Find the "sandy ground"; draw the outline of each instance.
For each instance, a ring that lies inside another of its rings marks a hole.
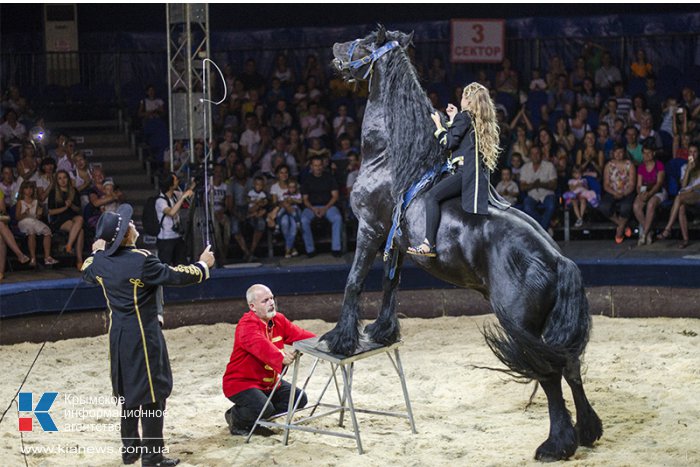
[[[221,376],[231,351],[234,326],[226,324],[182,328],[166,332],[174,375],[175,389],[168,401],[165,434],[171,456],[181,457],[182,465],[214,466],[235,465],[423,466],[430,465],[534,465],[534,450],[547,437],[548,423],[546,400],[542,390],[537,393],[533,406],[525,408],[533,386],[515,383],[503,374],[471,366],[498,364],[479,334],[479,327],[493,316],[402,320],[404,344],[401,353],[418,432],[412,435],[406,420],[363,414],[358,415],[365,454],[359,456],[353,440],[296,431],[291,432],[289,446],[282,445],[282,431],[269,438],[254,437],[249,444],[227,432],[223,414],[229,403],[221,392]],[[672,465],[700,465],[700,405],[700,321],[689,319],[615,319],[596,317],[586,357],[585,383],[588,396],[604,423],[604,436],[593,449],[580,448],[568,465],[605,466]],[[34,392],[34,405],[43,391],[60,392],[50,412],[60,431],[45,434],[34,420],[34,431],[24,433],[25,448],[64,447],[61,453],[27,455],[28,465],[120,465],[118,432],[106,430],[118,423],[115,407],[96,398],[110,396],[106,336],[75,339],[48,344],[23,390]],[[357,408],[399,411],[404,408],[399,381],[388,359],[381,355],[357,362],[353,394]],[[0,347],[1,362],[0,401],[4,410],[39,348],[34,343]],[[0,458],[5,466],[24,465],[16,410],[13,406],[0,427]],[[309,382],[309,399],[316,400],[329,372],[324,364]],[[320,334],[332,325],[319,321],[299,321],[302,326]],[[311,422],[313,426],[333,429],[335,417]],[[312,359],[308,356],[301,358],[302,377],[308,373]],[[574,411],[569,391],[565,391],[570,411]],[[82,404],[80,397],[94,399]]]

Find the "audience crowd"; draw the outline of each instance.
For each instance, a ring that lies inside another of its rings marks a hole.
[[[647,61],[644,50],[637,51],[634,61],[619,69],[609,51],[588,42],[570,68],[557,56],[548,57],[546,68],[525,76],[504,59],[497,71],[477,70],[473,79],[488,87],[496,104],[502,151],[499,167],[491,181],[502,196],[537,220],[552,236],[564,210],[572,209],[575,228],[584,228],[588,222],[609,219],[615,231],[614,240],[620,244],[637,230],[639,246],[670,238],[673,225],[678,220],[684,248],[688,243],[688,212],[698,205],[700,180],[697,158],[700,138],[700,100],[692,87],[684,87],[674,96],[659,95],[654,64]],[[229,96],[213,111],[214,142],[198,142],[190,149],[185,141],[174,141],[172,155],[167,130],[167,108],[151,84],[134,112],[145,145],[150,148],[152,164],[160,175],[160,216],[166,218],[157,241],[167,246],[167,258],[181,258],[179,210],[194,197],[190,180],[197,177],[208,154],[218,264],[226,263],[230,246],[237,246],[241,256],[252,260],[267,229],[284,243],[284,257],[298,256],[300,246],[309,257],[317,254],[316,224],[327,222],[332,254],[341,255],[341,238],[347,223],[354,219],[347,201],[360,167],[360,130],[367,94],[367,84],[348,84],[309,54],[303,69],[293,69],[285,54],[279,54],[268,72],[259,71],[255,61],[249,58],[240,71],[226,65],[223,76]],[[36,236],[43,237],[43,263],[52,266],[51,237],[62,232],[66,238],[65,253],[75,256],[78,268],[100,212],[115,209],[125,196],[101,166],[89,163],[69,135],[60,133],[51,138],[42,119],[35,116],[17,86],[10,86],[2,101],[0,207],[0,279],[4,273],[8,247],[22,264],[37,265]],[[434,108],[443,111],[448,102],[459,103],[463,83],[451,83],[440,58],[433,59],[428,66],[416,65]],[[670,211],[667,227],[655,236],[654,224],[661,207]],[[211,89],[222,89],[224,83],[214,82]],[[29,256],[18,245],[26,245]]]

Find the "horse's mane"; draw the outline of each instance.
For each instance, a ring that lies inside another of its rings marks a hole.
[[[434,136],[435,127],[429,115],[434,110],[424,90],[420,85],[415,68],[404,50],[400,49],[389,55],[389,59],[385,63],[385,80],[381,85],[385,91],[381,93],[381,104],[385,111],[385,116],[389,138],[389,147],[387,152],[394,182],[392,194],[396,200],[429,169],[445,159],[445,155]]]

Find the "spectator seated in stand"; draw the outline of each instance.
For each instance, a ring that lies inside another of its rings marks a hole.
[[[82,152],[78,152],[74,157],[74,163],[75,169],[70,173],[73,185],[74,185],[80,197],[81,207],[83,210],[88,205],[90,190],[93,186],[92,173],[88,166],[87,160]],[[100,168],[97,170],[101,170],[101,166]]]
[[[71,254],[74,250],[77,262],[76,269],[81,270],[83,259],[84,235],[83,225],[84,221],[81,213],[79,196],[72,183],[69,173],[63,170],[59,170],[56,174],[55,179],[55,186],[54,190],[50,191],[48,197],[48,205],[49,225],[53,233],[60,230],[68,233],[68,238],[65,248],[66,253]]]
[[[353,123],[354,119],[348,115],[348,105],[342,104],[338,106],[337,113],[333,120],[333,132],[336,139],[340,139],[343,135],[347,133],[347,128],[348,124]]]
[[[664,186],[665,180],[665,169],[663,163],[656,161],[654,156],[655,148],[649,144],[643,148],[643,158],[642,162],[637,169],[637,195],[633,205],[633,209],[640,226],[639,231],[639,238],[638,245],[652,244],[654,238],[651,230],[658,206],[667,199],[668,195]]]
[[[557,173],[554,165],[550,162],[542,159],[541,149],[537,146],[530,147],[530,162],[526,163],[523,167],[520,174],[520,190],[526,193],[523,204],[523,210],[532,217],[553,237],[553,231],[550,226],[552,219],[556,213],[557,202],[554,191],[557,185]]]
[[[34,182],[30,181],[24,181],[20,187],[21,197],[17,203],[16,216],[18,227],[21,233],[27,236],[27,241],[31,260],[29,264],[32,268],[37,266],[36,253],[37,241],[36,236],[43,236],[44,265],[49,266],[56,264],[57,262],[51,255],[51,240],[52,236],[50,228],[40,220],[43,215],[43,207],[38,201],[36,193],[36,186]]]
[[[280,204],[283,198],[283,194],[287,191],[290,178],[290,171],[288,165],[282,164],[275,169],[275,182],[270,187],[269,192],[271,199],[271,208],[267,215],[267,226],[272,229],[276,229],[278,225],[276,221],[281,208]]]
[[[625,237],[631,237],[632,231],[627,225],[632,215],[632,208],[636,195],[635,189],[636,185],[636,169],[629,157],[624,145],[617,143],[612,152],[612,158],[605,166],[603,177],[603,188],[598,209],[602,215],[610,219],[616,226],[615,242],[619,244],[623,242]]]
[[[265,178],[261,176],[256,176],[253,181],[253,185],[252,189],[248,191],[247,195],[248,205],[247,218],[254,230],[252,241],[246,261],[250,261],[255,258],[254,254],[258,244],[264,233],[266,224],[265,219],[269,202],[268,198],[268,194],[265,190]]]
[[[274,147],[264,155],[260,161],[260,172],[267,178],[271,180],[275,179],[276,168],[283,164],[287,166],[291,176],[296,176],[298,173],[297,163],[293,155],[286,151],[287,143],[286,139],[282,136],[278,136],[274,142]]]
[[[25,126],[18,121],[18,114],[14,109],[8,109],[3,117],[3,122],[0,126],[0,139],[2,139],[2,146],[5,151],[2,155],[2,164],[13,166],[20,160],[22,144],[27,140],[27,130]]]
[[[513,179],[512,170],[508,167],[501,169],[501,179],[496,187],[496,191],[507,201],[513,206],[517,205],[520,192],[518,185]]]
[[[36,150],[34,145],[29,142],[24,142],[22,148],[21,157],[16,166],[18,177],[18,181],[20,184],[25,181],[32,181],[36,183],[39,178],[38,170],[39,168],[39,162],[36,156]]]
[[[279,209],[276,220],[284,237],[285,245],[285,258],[297,257],[298,253],[294,245],[298,229],[301,222],[301,208],[303,201],[299,188],[298,182],[294,179],[290,179],[287,184],[287,188],[281,196],[279,203]]]
[[[21,251],[9,226],[11,219],[9,215],[5,204],[4,193],[0,190],[0,281],[2,281],[4,277],[5,268],[7,256],[7,248],[9,247],[15,254],[21,264],[26,264],[30,262],[30,258]]]
[[[589,204],[594,208],[598,206],[598,196],[595,191],[589,189],[588,183],[587,179],[583,176],[583,168],[579,165],[575,165],[572,170],[572,177],[568,182],[569,191],[562,194],[565,201],[565,207],[573,207],[576,218],[575,227],[579,228],[583,226],[586,209]]]
[[[103,169],[100,167],[94,167],[92,174],[92,186],[87,190],[89,202],[84,209],[83,213],[87,224],[93,231],[96,228],[97,222],[102,213],[106,211],[115,211],[119,204],[124,201],[124,195],[121,190],[115,189],[114,182],[110,179],[106,179]]]
[[[301,191],[305,208],[302,213],[302,233],[308,258],[316,255],[316,248],[311,227],[312,220],[323,218],[327,219],[332,225],[332,254],[338,258],[341,254],[341,240],[343,223],[342,216],[336,204],[339,198],[339,187],[334,177],[328,172],[324,171],[324,163],[322,157],[314,156],[311,160],[309,176],[302,182]]]
[[[247,194],[253,187],[253,181],[249,176],[248,170],[244,162],[239,160],[234,164],[233,175],[228,183],[226,201],[226,211],[231,214],[230,222],[231,228],[231,233],[242,251],[244,258],[248,258],[251,253],[247,246],[243,233],[243,227],[246,223],[248,205]]]
[[[0,180],[0,191],[4,193],[5,204],[8,209],[13,209],[17,201],[21,182],[16,179],[13,168],[8,165],[2,166],[2,172]]]
[[[226,210],[227,185],[224,179],[224,166],[220,165],[214,165],[212,179],[209,187],[212,201],[212,220],[214,228],[215,247],[214,249],[218,267],[223,267],[226,263],[230,241],[230,232],[231,228],[229,216],[228,217]]]
[[[689,237],[687,213],[688,206],[697,206],[700,202],[700,161],[697,160],[700,155],[698,144],[694,143],[689,146],[688,162],[681,169],[681,178],[680,189],[674,201],[668,221],[662,233],[657,236],[657,240],[663,240],[668,239],[671,235],[671,230],[677,219],[679,223],[682,237],[683,238],[677,248],[684,249],[689,245]]]

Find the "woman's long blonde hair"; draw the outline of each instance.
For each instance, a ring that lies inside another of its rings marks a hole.
[[[463,96],[469,98],[469,108],[466,109],[472,116],[474,126],[479,142],[478,150],[482,153],[483,161],[491,172],[496,168],[501,149],[499,147],[499,127],[496,120],[496,113],[495,106],[490,97],[488,89],[477,82],[473,82],[466,86],[463,91]]]

